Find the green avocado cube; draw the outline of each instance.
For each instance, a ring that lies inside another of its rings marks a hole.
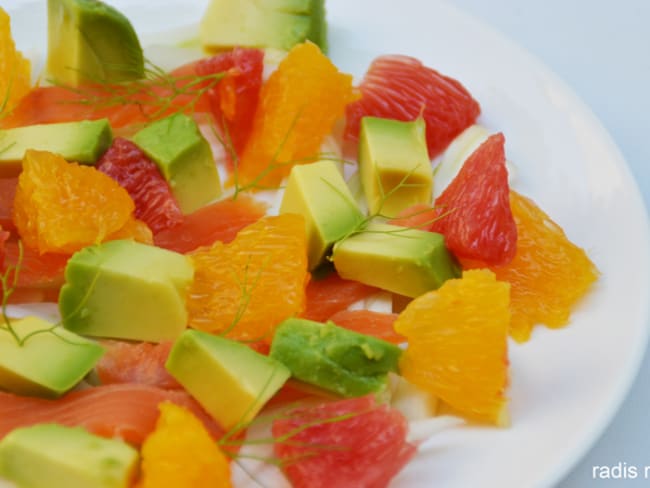
[[[9,433],[0,443],[0,477],[8,480],[23,488],[129,488],[137,475],[139,455],[136,449],[117,439],[106,439],[92,434],[79,427],[67,427],[55,424],[42,424],[34,426],[19,428]]]
[[[324,160],[309,164],[293,166],[289,176],[279,211],[281,213],[294,213],[302,215],[305,220],[307,233],[309,270],[312,270],[322,263],[334,244],[356,228],[364,218],[342,176],[335,163],[331,161]]]
[[[264,405],[280,388],[290,376],[290,372],[285,366],[274,359],[256,352],[244,344],[221,337],[196,330],[188,329],[177,340],[171,350],[165,367],[170,373],[202,406],[214,418],[227,430],[252,420]]]
[[[211,0],[207,10],[202,19],[199,32],[202,45],[209,50],[223,50],[238,46],[242,46],[258,48],[267,47],[289,50],[295,45],[309,39],[319,46],[323,52],[327,52],[327,27],[325,15],[325,0]]]
[[[133,141],[155,163],[170,186],[171,190],[179,205],[183,214],[189,214],[215,200],[221,195],[221,184],[216,164],[209,143],[202,135],[195,121],[185,114],[178,113],[157,121],[142,129],[134,135]]]
[[[26,338],[21,346],[7,330],[0,330],[0,389],[21,395],[49,397],[57,397],[76,386],[92,369],[104,353],[103,347],[96,343],[59,327],[52,331],[53,324],[37,317],[32,316],[10,321],[12,326],[20,338]]]
[[[446,248],[444,238],[441,234],[387,224],[374,223],[369,225],[365,230],[339,242],[334,246],[332,258],[335,268],[342,278],[354,280],[408,297],[416,297],[428,291],[439,288],[447,279],[460,277],[461,269],[453,256]]]
[[[425,122],[421,118],[411,122],[407,122],[373,117],[362,117],[359,139],[359,168],[362,186],[371,213],[379,213],[388,217],[395,217],[403,210],[417,203],[430,203],[432,198],[433,175],[425,138]]]
[[[348,330],[329,322],[325,324],[304,319],[290,318],[281,323],[276,330],[271,347],[270,356],[284,364],[290,369],[294,378],[346,397],[359,396],[369,393],[383,391],[387,385],[387,373],[398,372],[398,362],[402,352],[401,348],[382,340]]]
[[[61,155],[65,160],[86,164],[94,164],[111,145],[113,137],[108,119],[101,119],[93,121],[82,121],[34,125],[3,130],[0,130],[0,175],[11,175],[18,174],[22,167],[22,160],[27,150],[32,149],[46,151]]]
[[[60,292],[59,307],[64,327],[80,334],[91,336],[157,342],[176,339],[186,327],[187,321],[185,298],[194,273],[190,259],[182,254],[128,240],[115,240],[82,249],[73,255],[68,262],[65,271],[65,283]]]
[[[91,83],[114,83],[144,78],[144,58],[143,51],[136,33],[128,19],[121,13],[106,3],[96,0],[48,0],[48,46],[47,69],[49,73],[57,82],[73,86]]]

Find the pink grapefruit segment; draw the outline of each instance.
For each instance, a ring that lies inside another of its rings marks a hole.
[[[426,122],[426,136],[429,155],[432,159],[443,151],[455,137],[474,122],[480,113],[480,106],[463,85],[454,79],[446,76],[424,65],[415,58],[399,55],[384,55],[375,59],[372,63],[359,87],[362,94],[361,99],[348,105],[346,112],[347,121],[344,134],[346,140],[358,141],[361,117],[372,116],[407,121],[415,120],[421,115]]]
[[[273,422],[272,432],[276,441],[275,451],[280,460],[286,462],[285,473],[295,488],[331,488],[386,487],[393,478],[415,454],[417,447],[407,442],[408,423],[401,413],[377,402],[373,395],[303,407],[292,411],[286,418],[279,418]]]

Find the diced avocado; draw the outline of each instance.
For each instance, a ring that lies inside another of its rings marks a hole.
[[[0,477],[13,482],[21,488],[128,488],[133,482],[137,472],[139,457],[137,450],[120,440],[103,438],[92,434],[79,427],[67,427],[55,424],[42,424],[29,427],[18,428],[7,435],[0,443]]]
[[[186,115],[179,113],[155,122],[136,133],[133,140],[157,165],[161,173],[169,184],[172,192],[184,214],[189,214],[218,198],[221,194],[221,185],[219,176],[210,146],[199,130],[194,120]]]
[[[334,246],[332,258],[336,269],[342,278],[354,280],[408,297],[415,297],[437,288],[448,279],[460,277],[460,268],[454,257],[450,254],[445,245],[444,238],[441,234],[387,224],[376,223],[368,226],[365,230],[338,243]]]
[[[43,124],[0,130],[0,174],[20,173],[21,163],[25,153],[29,149],[46,151],[58,154],[67,160],[85,164],[94,164],[111,145],[113,137],[111,127],[107,118],[93,121],[81,121],[47,124]]]
[[[200,26],[200,38],[204,47],[211,50],[224,50],[235,46],[256,47],[273,47],[289,51],[294,45],[309,39],[319,46],[323,52],[327,52],[327,30],[324,0],[211,0]]]
[[[388,386],[388,372],[397,372],[399,359],[402,352],[400,348],[385,341],[348,330],[329,322],[325,324],[304,319],[290,318],[281,323],[276,330],[271,347],[270,356],[286,365],[291,371],[292,376],[306,383],[311,384],[346,397],[362,395],[383,390]]]
[[[10,321],[12,326],[20,338],[27,338],[21,346],[7,330],[0,330],[0,389],[22,395],[52,397],[57,397],[76,386],[95,365],[104,353],[104,349],[98,344],[61,328],[52,331],[53,324],[36,317],[27,317]]]
[[[389,217],[397,216],[399,212],[417,203],[430,203],[432,198],[432,168],[428,155],[425,137],[425,121],[420,118],[412,122],[408,122],[372,117],[363,117],[361,123],[358,160],[362,185],[370,212],[374,214],[378,212]]]
[[[308,244],[308,261],[310,270],[321,264],[335,242],[341,239],[356,228],[364,218],[335,163],[325,160],[309,164],[294,166],[290,173],[283,197],[279,212],[300,214],[305,218]]]
[[[290,376],[289,370],[282,364],[270,357],[257,353],[244,344],[221,337],[188,328],[176,341],[169,355],[166,366],[171,375],[227,430],[241,423],[245,423],[253,419],[266,402],[274,395]]]
[[[47,69],[49,73],[57,82],[74,86],[86,83],[113,83],[144,78],[144,60],[143,51],[136,33],[128,19],[114,8],[98,0],[48,0],[48,48]]]
[[[187,326],[187,313],[185,305],[186,292],[193,278],[193,268],[189,258],[178,253],[128,240],[116,240],[85,248],[73,255],[68,262],[65,271],[65,283],[60,292],[59,307],[64,327],[70,330],[84,335],[156,342],[176,339]]]

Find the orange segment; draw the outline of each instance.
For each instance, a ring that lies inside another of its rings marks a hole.
[[[600,274],[583,249],[570,242],[562,229],[531,200],[511,190],[510,195],[510,206],[517,226],[518,238],[515,257],[511,263],[506,266],[492,268],[499,280],[509,282],[511,286],[511,307],[512,317],[510,329],[511,337],[520,342],[527,341],[535,324],[544,324],[552,328],[557,328],[567,324],[573,307],[588,291]],[[480,267],[476,262],[463,262],[463,268]]]
[[[133,220],[134,203],[127,192],[109,177],[91,167],[70,163],[59,156],[48,152],[29,150],[25,155],[14,202],[14,221],[21,237],[27,246],[37,250],[42,254],[48,252],[64,254],[71,254],[84,247],[101,242],[110,237],[139,237],[146,240],[147,236],[141,225]],[[147,239],[151,241],[150,231]]]
[[[506,389],[508,381],[507,337],[510,318],[509,305],[509,285],[496,280],[495,276],[490,270],[474,270],[464,272],[461,279],[448,280],[438,290],[427,293],[413,300],[399,316],[394,326],[397,332],[407,337],[408,347],[401,359],[400,366],[401,374],[409,381],[438,397],[469,418],[502,426],[508,423]]]
[[[148,225],[144,222],[131,216],[122,227],[110,235],[106,237],[105,241],[124,239],[132,239],[138,242],[153,245],[153,234]]]
[[[318,156],[324,137],[332,131],[335,121],[343,116],[346,105],[355,98],[352,88],[352,76],[340,72],[314,43],[308,42],[295,46],[263,86],[260,95],[260,101],[255,113],[253,128],[238,165],[238,184],[277,186],[289,172],[292,165],[298,162],[313,162]]]
[[[274,217],[265,217],[241,230],[235,240],[228,244],[218,242],[209,248],[202,248],[190,254],[195,268],[195,277],[187,299],[190,326],[204,331],[224,333],[233,338],[270,341],[276,325],[288,317],[297,315],[303,311],[305,303],[305,290],[309,277],[307,270],[307,248],[304,218],[295,214],[287,214]]]
[[[21,53],[17,51],[11,33],[9,16],[0,6],[0,116],[11,111],[17,104],[29,91],[31,87],[31,66],[29,60],[23,57]]]
[[[201,422],[189,410],[169,402],[165,402],[159,405],[160,414],[155,429],[146,439],[142,448],[141,478],[136,488],[188,488],[203,487],[228,488],[232,486],[229,461],[210,436]]]

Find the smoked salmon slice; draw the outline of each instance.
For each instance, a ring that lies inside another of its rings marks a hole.
[[[0,224],[5,231],[15,231],[15,225],[13,221],[13,203],[14,201],[18,183],[18,177],[2,177],[0,180]]]
[[[267,208],[265,204],[246,196],[240,196],[236,199],[225,199],[204,207],[191,214],[184,216],[182,223],[162,231],[154,235],[154,242],[157,246],[181,253],[186,253],[194,250],[202,246],[209,246],[218,241],[226,243],[232,241],[240,230],[258,220],[266,214]]]
[[[377,312],[369,310],[343,310],[329,317],[332,322],[341,327],[360,333],[372,336],[394,344],[398,344],[406,342],[406,338],[394,331],[393,325],[399,314]]]
[[[172,342],[164,342],[159,344],[145,343],[132,343],[117,341],[105,341],[101,344],[107,349],[105,353],[97,364],[95,369],[102,384],[114,384],[133,383],[158,387],[164,389],[182,389],[181,385],[169,374],[164,365],[167,359],[172,346]]]
[[[138,81],[110,86],[106,85],[80,87],[46,86],[34,88],[23,98],[9,116],[0,121],[0,128],[9,128],[29,125],[108,118],[112,127],[116,129],[135,124],[144,124],[178,112],[191,113],[206,113],[210,111],[210,102],[204,91],[218,82],[218,77],[202,80],[198,78],[192,66],[177,69],[165,77],[149,81]]]
[[[200,406],[188,393],[178,390],[168,390],[146,385],[123,384],[99,386],[73,392],[55,400],[19,396],[9,393],[0,392],[0,439],[16,428],[45,423],[55,423],[67,426],[80,426],[95,434],[109,438],[120,438],[132,445],[139,446],[148,434],[153,431],[159,414],[158,405],[165,400],[189,409],[201,420],[214,439],[219,439],[225,432]]]
[[[49,253],[41,254],[27,246],[23,246],[22,260],[19,267],[18,274],[17,286],[9,298],[9,303],[31,303],[47,301],[54,302],[58,301],[58,293],[64,282],[64,272],[69,256]],[[5,260],[0,268],[2,273],[6,273],[7,269],[18,264],[20,251],[18,242],[13,239],[4,243]]]
[[[335,272],[322,279],[318,280],[311,279],[306,289],[306,308],[301,317],[316,321],[324,321],[330,318],[333,314],[346,309],[352,304],[369,296],[378,291],[378,289],[352,280],[346,280],[340,277]]]

